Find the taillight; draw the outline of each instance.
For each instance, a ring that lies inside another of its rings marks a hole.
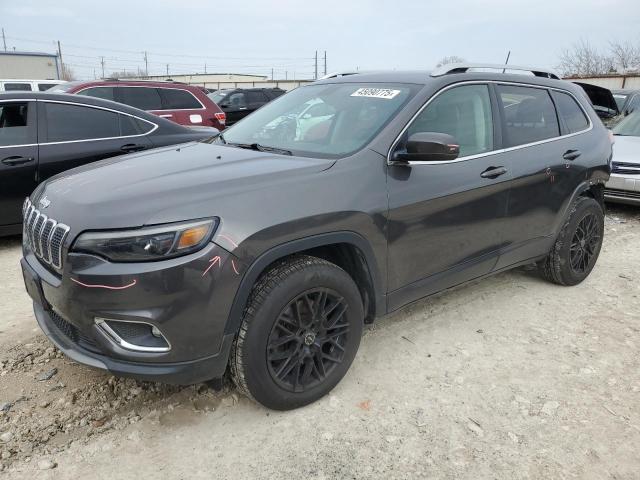
[[[226,121],[226,113],[224,112],[214,113],[215,118],[220,124],[225,125]]]

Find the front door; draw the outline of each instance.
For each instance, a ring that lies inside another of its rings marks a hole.
[[[15,101],[0,101],[0,230],[5,229],[10,225],[17,225],[21,223],[21,208],[25,198],[36,188],[36,173],[38,158],[37,135],[37,115],[35,102]]]
[[[491,153],[497,144],[494,129],[494,113],[489,86],[485,84],[472,84],[451,88],[437,95],[415,119],[405,132],[396,148],[402,149],[404,141],[416,132],[440,132],[452,135],[460,146],[460,156],[453,161],[417,162],[406,165],[389,166],[388,175],[389,203],[388,244],[389,306],[390,310],[429,294],[490,272],[495,264],[502,241],[502,228],[506,219],[510,174],[506,154]]]

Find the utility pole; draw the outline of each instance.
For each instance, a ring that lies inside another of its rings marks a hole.
[[[318,77],[318,52],[316,49],[315,54],[315,68],[314,79],[317,79]]]
[[[327,73],[327,53],[325,49],[324,54],[324,74],[326,77]]]
[[[205,62],[204,67],[204,73],[207,74],[207,65]]]
[[[274,68],[271,68],[271,81],[275,80],[274,79]]]
[[[100,78],[104,79],[105,77],[105,72],[104,68],[105,64],[104,60],[104,56],[101,56],[101,61],[102,77]]]
[[[7,51],[6,41],[4,28],[2,28],[2,40],[3,38],[4,51]]]
[[[169,64],[166,64],[166,75],[169,76]]]
[[[145,71],[145,76],[148,76],[148,58],[146,50],[144,53]]]
[[[58,51],[58,56],[60,61],[60,65],[62,76],[63,77],[65,77],[65,70],[63,61],[62,57],[60,41],[58,39],[57,43]],[[62,79],[66,80],[68,79],[64,78]]]
[[[288,71],[285,71],[285,80],[289,79],[288,78]]]

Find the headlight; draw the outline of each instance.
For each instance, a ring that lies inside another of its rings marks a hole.
[[[95,232],[88,232],[80,235],[73,246],[72,251],[94,254],[116,262],[150,261],[170,258],[191,253],[200,249],[209,241],[217,225],[217,218],[199,221],[185,222],[132,230]]]

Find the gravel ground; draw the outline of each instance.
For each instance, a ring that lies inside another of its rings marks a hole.
[[[353,368],[332,394],[311,406],[285,413],[269,411],[238,396],[229,385],[217,393],[204,386],[176,387],[121,379],[72,363],[55,350],[37,328],[19,273],[19,238],[0,239],[0,417],[0,475],[8,479],[143,478],[355,478],[636,479],[640,478],[640,272],[640,209],[612,206],[607,217],[605,244],[595,271],[581,286],[565,288],[545,283],[530,268],[518,269],[418,302],[382,320],[367,330]]]

